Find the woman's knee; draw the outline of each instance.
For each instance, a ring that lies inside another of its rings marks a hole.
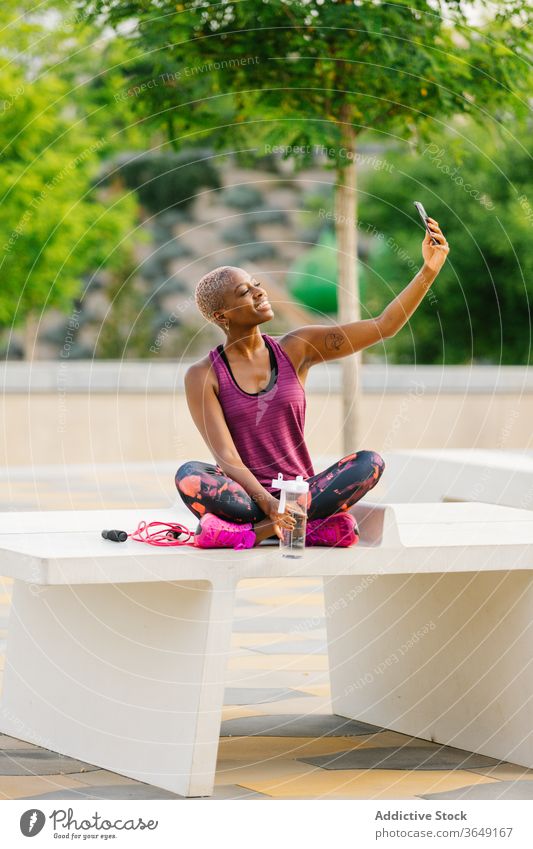
[[[186,496],[196,495],[199,488],[202,473],[205,471],[208,464],[198,461],[191,460],[184,463],[177,470],[175,476],[175,484],[181,497]]]
[[[187,460],[179,467],[175,475],[176,479],[181,479],[191,474],[200,474],[208,471],[213,468],[212,464],[203,461]]]
[[[383,473],[385,466],[385,462],[382,456],[377,452],[369,450],[362,450],[357,452],[357,458],[365,463],[368,467],[368,476],[375,479],[375,483],[377,483]]]

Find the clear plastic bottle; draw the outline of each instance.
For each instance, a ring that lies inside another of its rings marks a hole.
[[[280,489],[280,497],[279,512],[284,513],[287,509],[296,518],[294,530],[282,529],[282,537],[280,541],[280,552],[283,557],[297,558],[302,556],[305,548],[307,516],[307,494],[309,490],[309,485],[301,475],[292,480],[284,480],[282,473],[278,473],[278,478],[272,480],[272,488]]]

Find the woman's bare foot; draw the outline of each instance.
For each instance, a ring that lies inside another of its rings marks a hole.
[[[256,541],[253,546],[257,545],[264,540],[274,535],[278,536],[276,529],[277,525],[269,518],[266,518],[253,525],[253,529],[256,535]]]

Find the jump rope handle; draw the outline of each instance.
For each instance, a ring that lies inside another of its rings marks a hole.
[[[101,534],[103,538],[111,541],[118,542],[123,542],[127,540],[128,536],[127,532],[121,530],[113,529],[111,530],[102,530]]]

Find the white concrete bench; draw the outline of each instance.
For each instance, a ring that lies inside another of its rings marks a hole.
[[[476,449],[420,449],[385,452],[386,472],[380,481],[377,493],[371,497],[381,503],[427,501],[478,501],[531,510],[533,506],[533,452]]]
[[[348,549],[308,548],[300,561],[283,559],[276,548],[264,546],[245,551],[152,547],[138,542],[112,543],[99,537],[103,526],[133,531],[140,519],[179,520],[192,527],[191,516],[178,508],[0,514],[0,573],[14,579],[0,717],[0,731],[133,778],[188,796],[210,795],[213,787],[236,586],[242,578],[323,576],[333,709],[338,714],[420,737],[533,767],[531,632],[533,620],[533,513],[485,503],[414,503],[379,505],[364,501],[353,508],[361,529],[360,544]]]

